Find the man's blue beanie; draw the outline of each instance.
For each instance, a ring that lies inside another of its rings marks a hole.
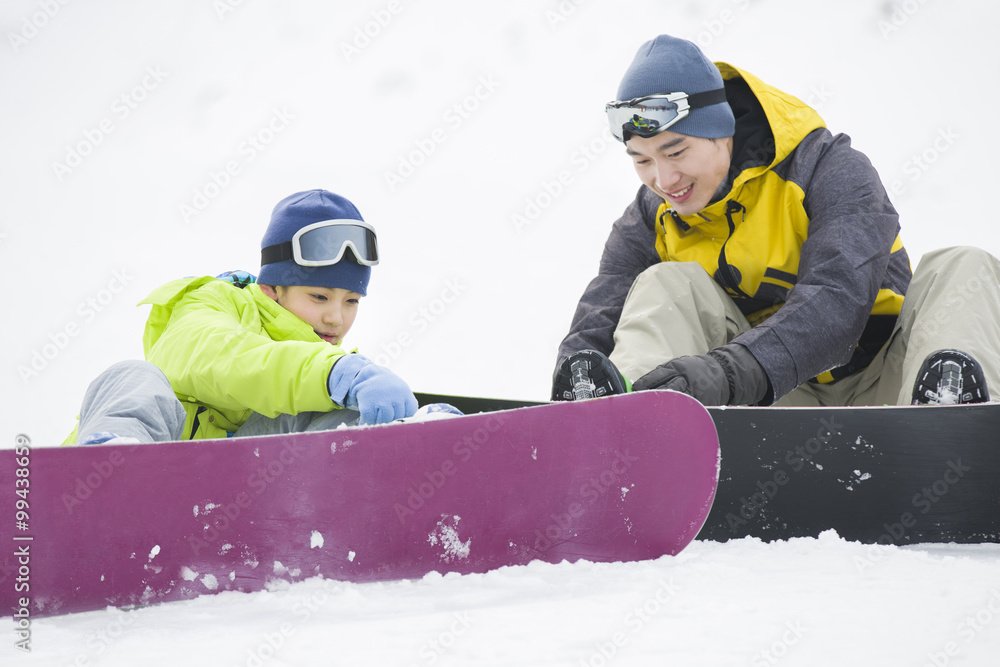
[[[316,189],[293,194],[280,201],[273,210],[270,222],[261,243],[261,249],[290,241],[298,230],[312,223],[329,220],[348,219],[363,221],[361,214],[349,200],[326,190]],[[315,267],[298,265],[291,259],[262,265],[257,283],[275,286],[312,286],[344,289],[366,295],[372,267],[357,263],[352,252],[347,251],[337,264]]]
[[[621,81],[616,99],[621,102],[649,95],[679,92],[693,94],[723,88],[723,81],[719,70],[693,42],[666,35],[661,35],[642,45]],[[674,132],[690,136],[706,138],[722,138],[734,136],[735,130],[735,119],[728,101],[708,106],[694,109],[687,116],[668,129]]]

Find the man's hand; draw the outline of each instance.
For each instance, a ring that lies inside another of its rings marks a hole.
[[[764,399],[770,389],[766,373],[747,348],[739,344],[731,343],[701,355],[680,357],[657,367],[633,383],[633,390],[670,389],[691,395],[704,405],[757,405]]]

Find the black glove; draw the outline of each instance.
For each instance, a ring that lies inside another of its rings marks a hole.
[[[757,405],[770,393],[770,385],[765,371],[746,347],[736,343],[731,343],[701,355],[680,357],[657,367],[633,383],[633,389],[638,391],[652,389],[670,389],[690,395],[705,405]]]

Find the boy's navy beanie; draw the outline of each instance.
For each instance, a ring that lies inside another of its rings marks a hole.
[[[261,249],[290,241],[296,232],[307,225],[321,221],[347,219],[363,221],[361,214],[351,202],[343,197],[325,190],[317,189],[293,194],[281,200],[274,208],[270,222],[261,243]],[[372,267],[356,263],[353,253],[348,250],[337,264],[315,267],[298,265],[292,259],[262,265],[257,283],[275,286],[312,286],[344,289],[366,295]]]
[[[644,96],[677,92],[692,94],[723,88],[723,80],[717,67],[692,42],[667,35],[661,35],[642,45],[621,81],[616,100],[625,101]],[[728,101],[692,110],[688,115],[669,128],[673,132],[690,136],[706,138],[722,138],[734,136],[735,130],[735,118]]]

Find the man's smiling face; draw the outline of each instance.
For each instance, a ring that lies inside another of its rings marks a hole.
[[[709,139],[679,134],[666,130],[651,137],[645,138],[633,135],[626,144],[627,152],[641,181],[660,196],[682,216],[697,213],[707,206],[726,177],[730,168],[732,145],[732,138]]]

